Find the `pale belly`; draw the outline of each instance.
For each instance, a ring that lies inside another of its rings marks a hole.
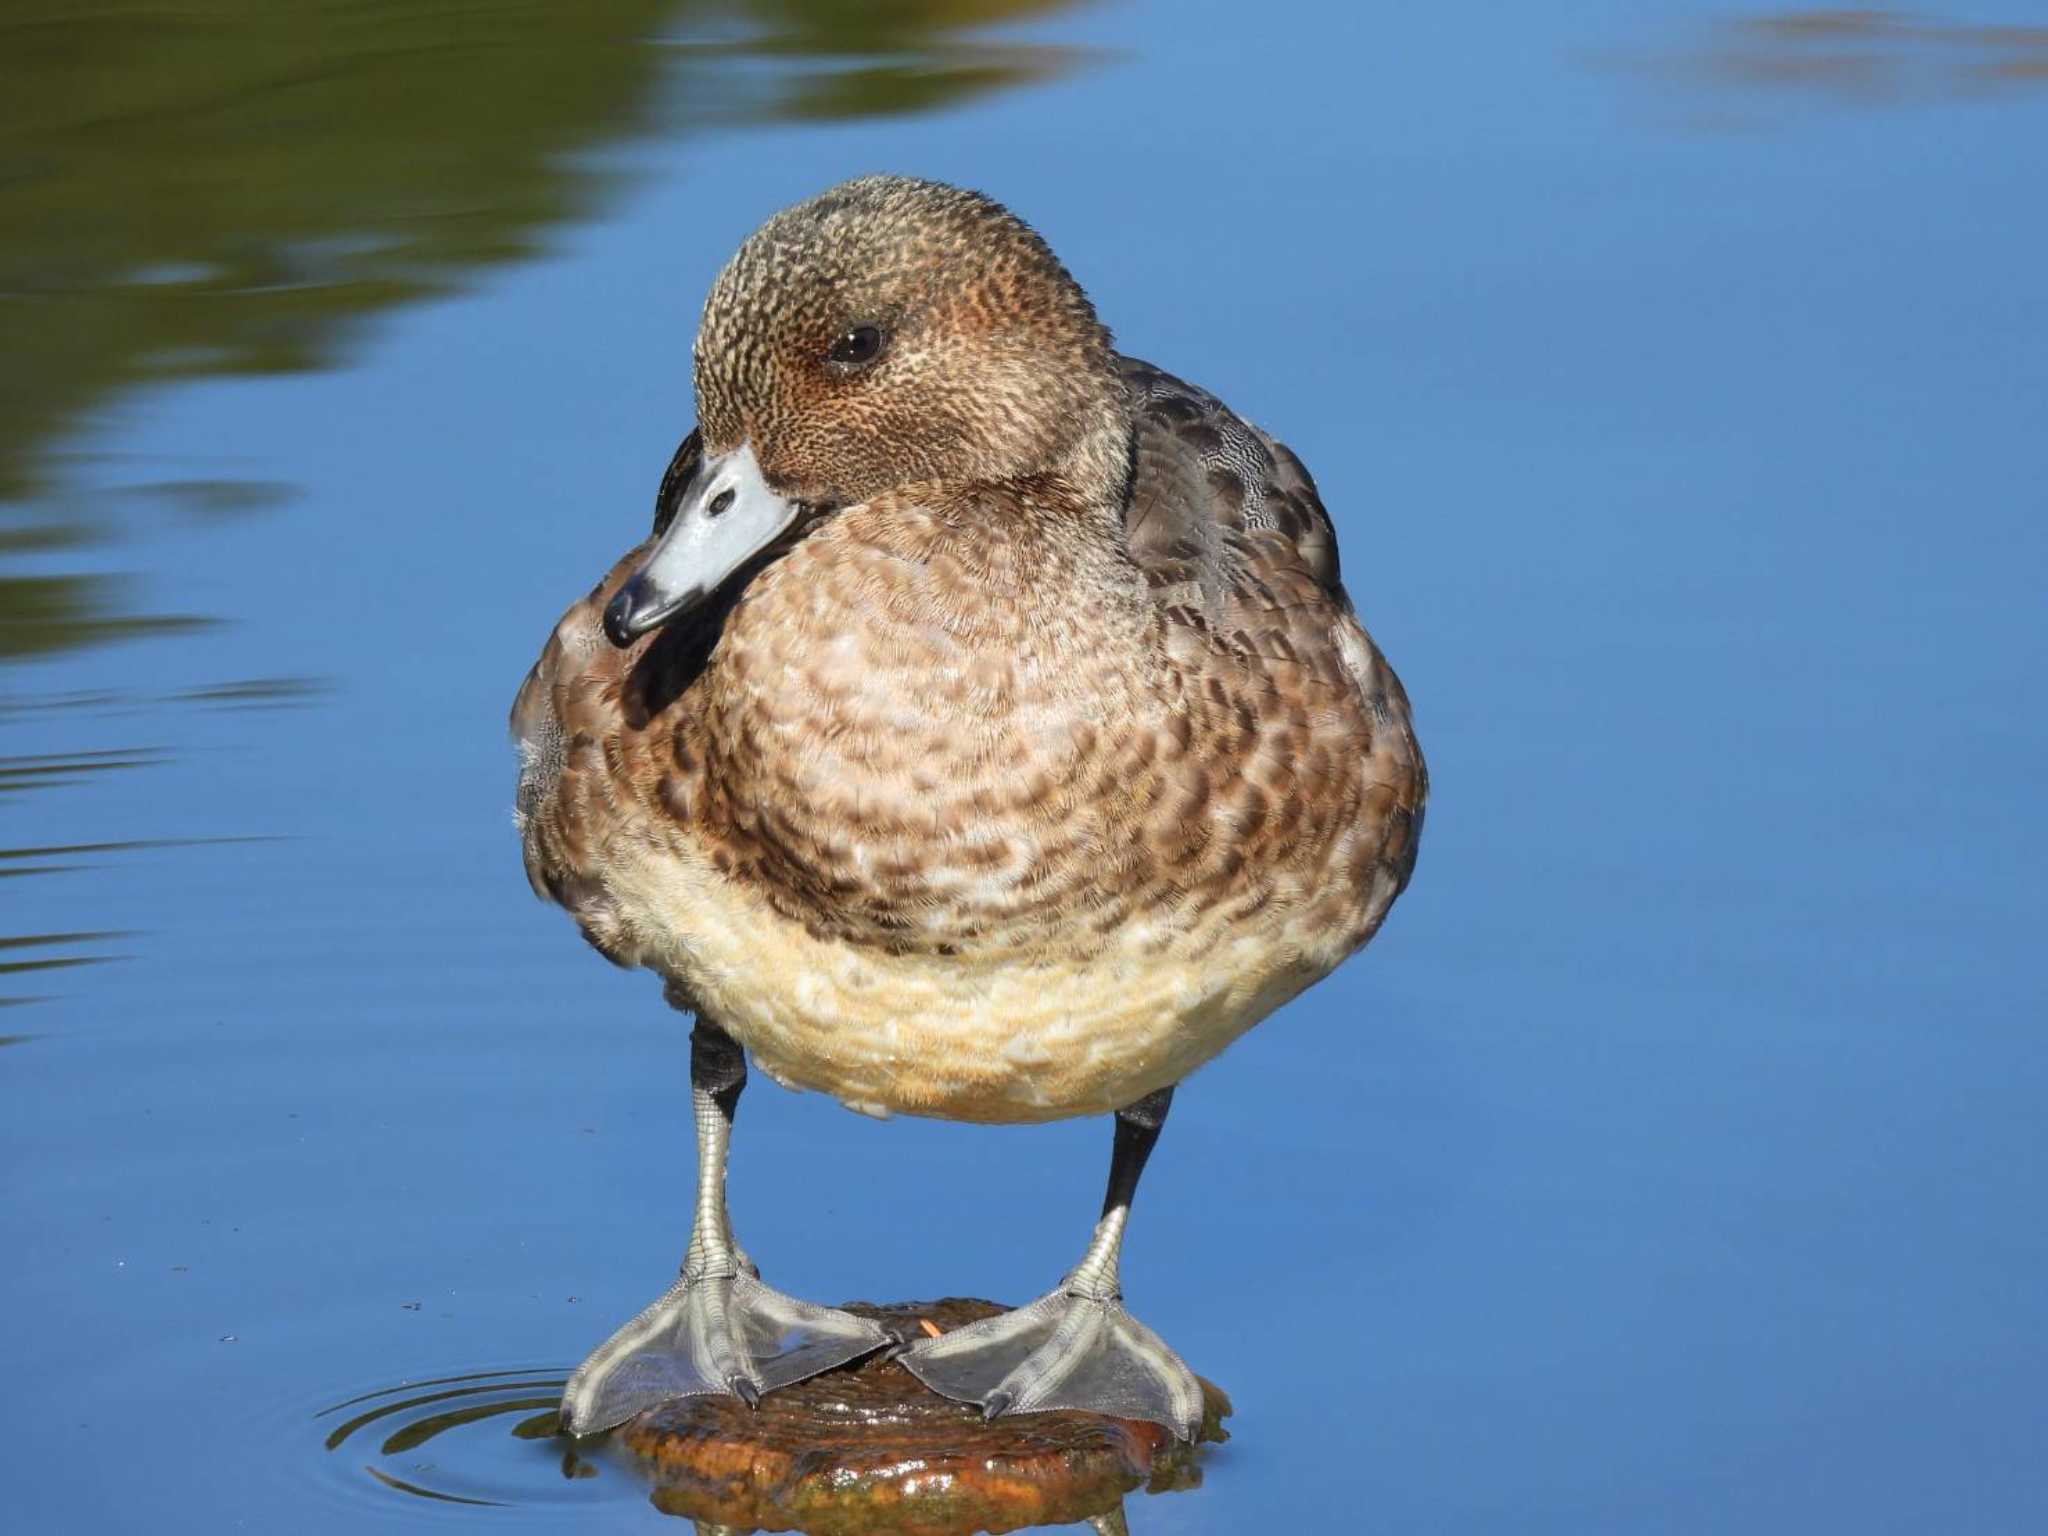
[[[904,1113],[980,1122],[1031,1122],[1113,1111],[1185,1077],[1269,1013],[1336,966],[1357,940],[1326,912],[1280,912],[1223,930],[1131,922],[1081,954],[1037,953],[998,960],[889,954],[815,936],[691,856],[651,855],[611,866],[606,883],[630,930],[642,936],[635,959],[675,981],[705,1014],[740,1040],[769,1075],[787,1086],[821,1091],[864,1114]]]

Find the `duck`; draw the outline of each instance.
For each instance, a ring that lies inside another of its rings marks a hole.
[[[767,219],[716,276],[692,349],[696,419],[660,480],[652,527],[557,624],[515,699],[516,818],[528,880],[611,962],[654,972],[670,1005],[691,1016],[690,1083],[698,1168],[692,1229],[676,1281],[578,1366],[562,1394],[562,1427],[590,1435],[671,1398],[726,1394],[745,1401],[883,1349],[936,1392],[996,1416],[1068,1407],[1154,1422],[1192,1440],[1203,1418],[1200,1385],[1180,1356],[1123,1306],[1119,1257],[1134,1195],[1179,1083],[1371,940],[1410,878],[1424,817],[1428,777],[1403,686],[1358,619],[1340,577],[1336,531],[1300,458],[1201,388],[1118,351],[1089,298],[1037,231],[987,195],[934,181],[876,174],[845,182]],[[775,1291],[736,1239],[724,1194],[732,1130],[750,1060],[781,1085],[828,1094],[858,1112],[998,1124],[1113,1117],[1106,1198],[1079,1260],[1037,1301],[938,1337],[903,1339],[867,1318]]]

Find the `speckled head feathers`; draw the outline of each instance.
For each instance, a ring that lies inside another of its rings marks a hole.
[[[1107,498],[1124,474],[1125,408],[1109,337],[1082,290],[1034,230],[979,193],[928,181],[872,175],[844,183],[775,216],[745,242],[717,279],[707,300],[695,348],[697,407],[707,449],[717,452],[748,439],[771,485],[799,500],[837,504],[858,502],[899,486],[933,481],[1000,482],[1040,475],[1060,475],[1086,495]],[[878,348],[872,361],[834,360],[835,344],[862,330],[861,344]]]

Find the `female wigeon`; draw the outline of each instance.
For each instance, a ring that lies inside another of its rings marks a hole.
[[[1205,392],[1115,351],[1088,298],[1035,232],[985,196],[925,181],[867,176],[774,216],[738,250],[709,293],[694,351],[697,420],[660,485],[653,532],[562,618],[512,711],[522,759],[517,805],[528,875],[609,959],[661,974],[669,1002],[695,1016],[691,1075],[700,1162],[694,1228],[676,1285],[586,1359],[566,1387],[564,1425],[591,1433],[669,1397],[729,1391],[747,1399],[896,1341],[871,1322],[770,1290],[733,1240],[723,1199],[727,1140],[749,1053],[778,1082],[827,1092],[857,1110],[1004,1123],[1115,1113],[1109,1192],[1090,1247],[1057,1289],[1017,1312],[909,1346],[903,1362],[933,1389],[999,1413],[1068,1406],[1152,1419],[1192,1436],[1202,1400],[1187,1366],[1119,1304],[1118,1259],[1129,1204],[1178,1082],[1370,939],[1410,875],[1427,784],[1403,688],[1351,611],[1330,522],[1299,459]]]

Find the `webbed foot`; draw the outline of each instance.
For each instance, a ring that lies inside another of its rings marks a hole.
[[[903,1365],[934,1391],[952,1399],[980,1404],[989,1419],[1007,1413],[1073,1408],[1162,1424],[1189,1442],[1200,1432],[1205,1408],[1201,1387],[1190,1369],[1159,1337],[1125,1310],[1118,1297],[1083,1294],[1063,1288],[1019,1309],[917,1343],[900,1357]]]
[[[896,1341],[894,1336],[874,1321],[791,1297],[764,1285],[746,1269],[733,1274],[682,1279],[590,1355],[568,1380],[562,1400],[561,1423],[567,1433],[590,1434],[609,1428],[658,1403],[689,1396],[731,1394],[753,1406],[762,1394],[820,1373]]]

